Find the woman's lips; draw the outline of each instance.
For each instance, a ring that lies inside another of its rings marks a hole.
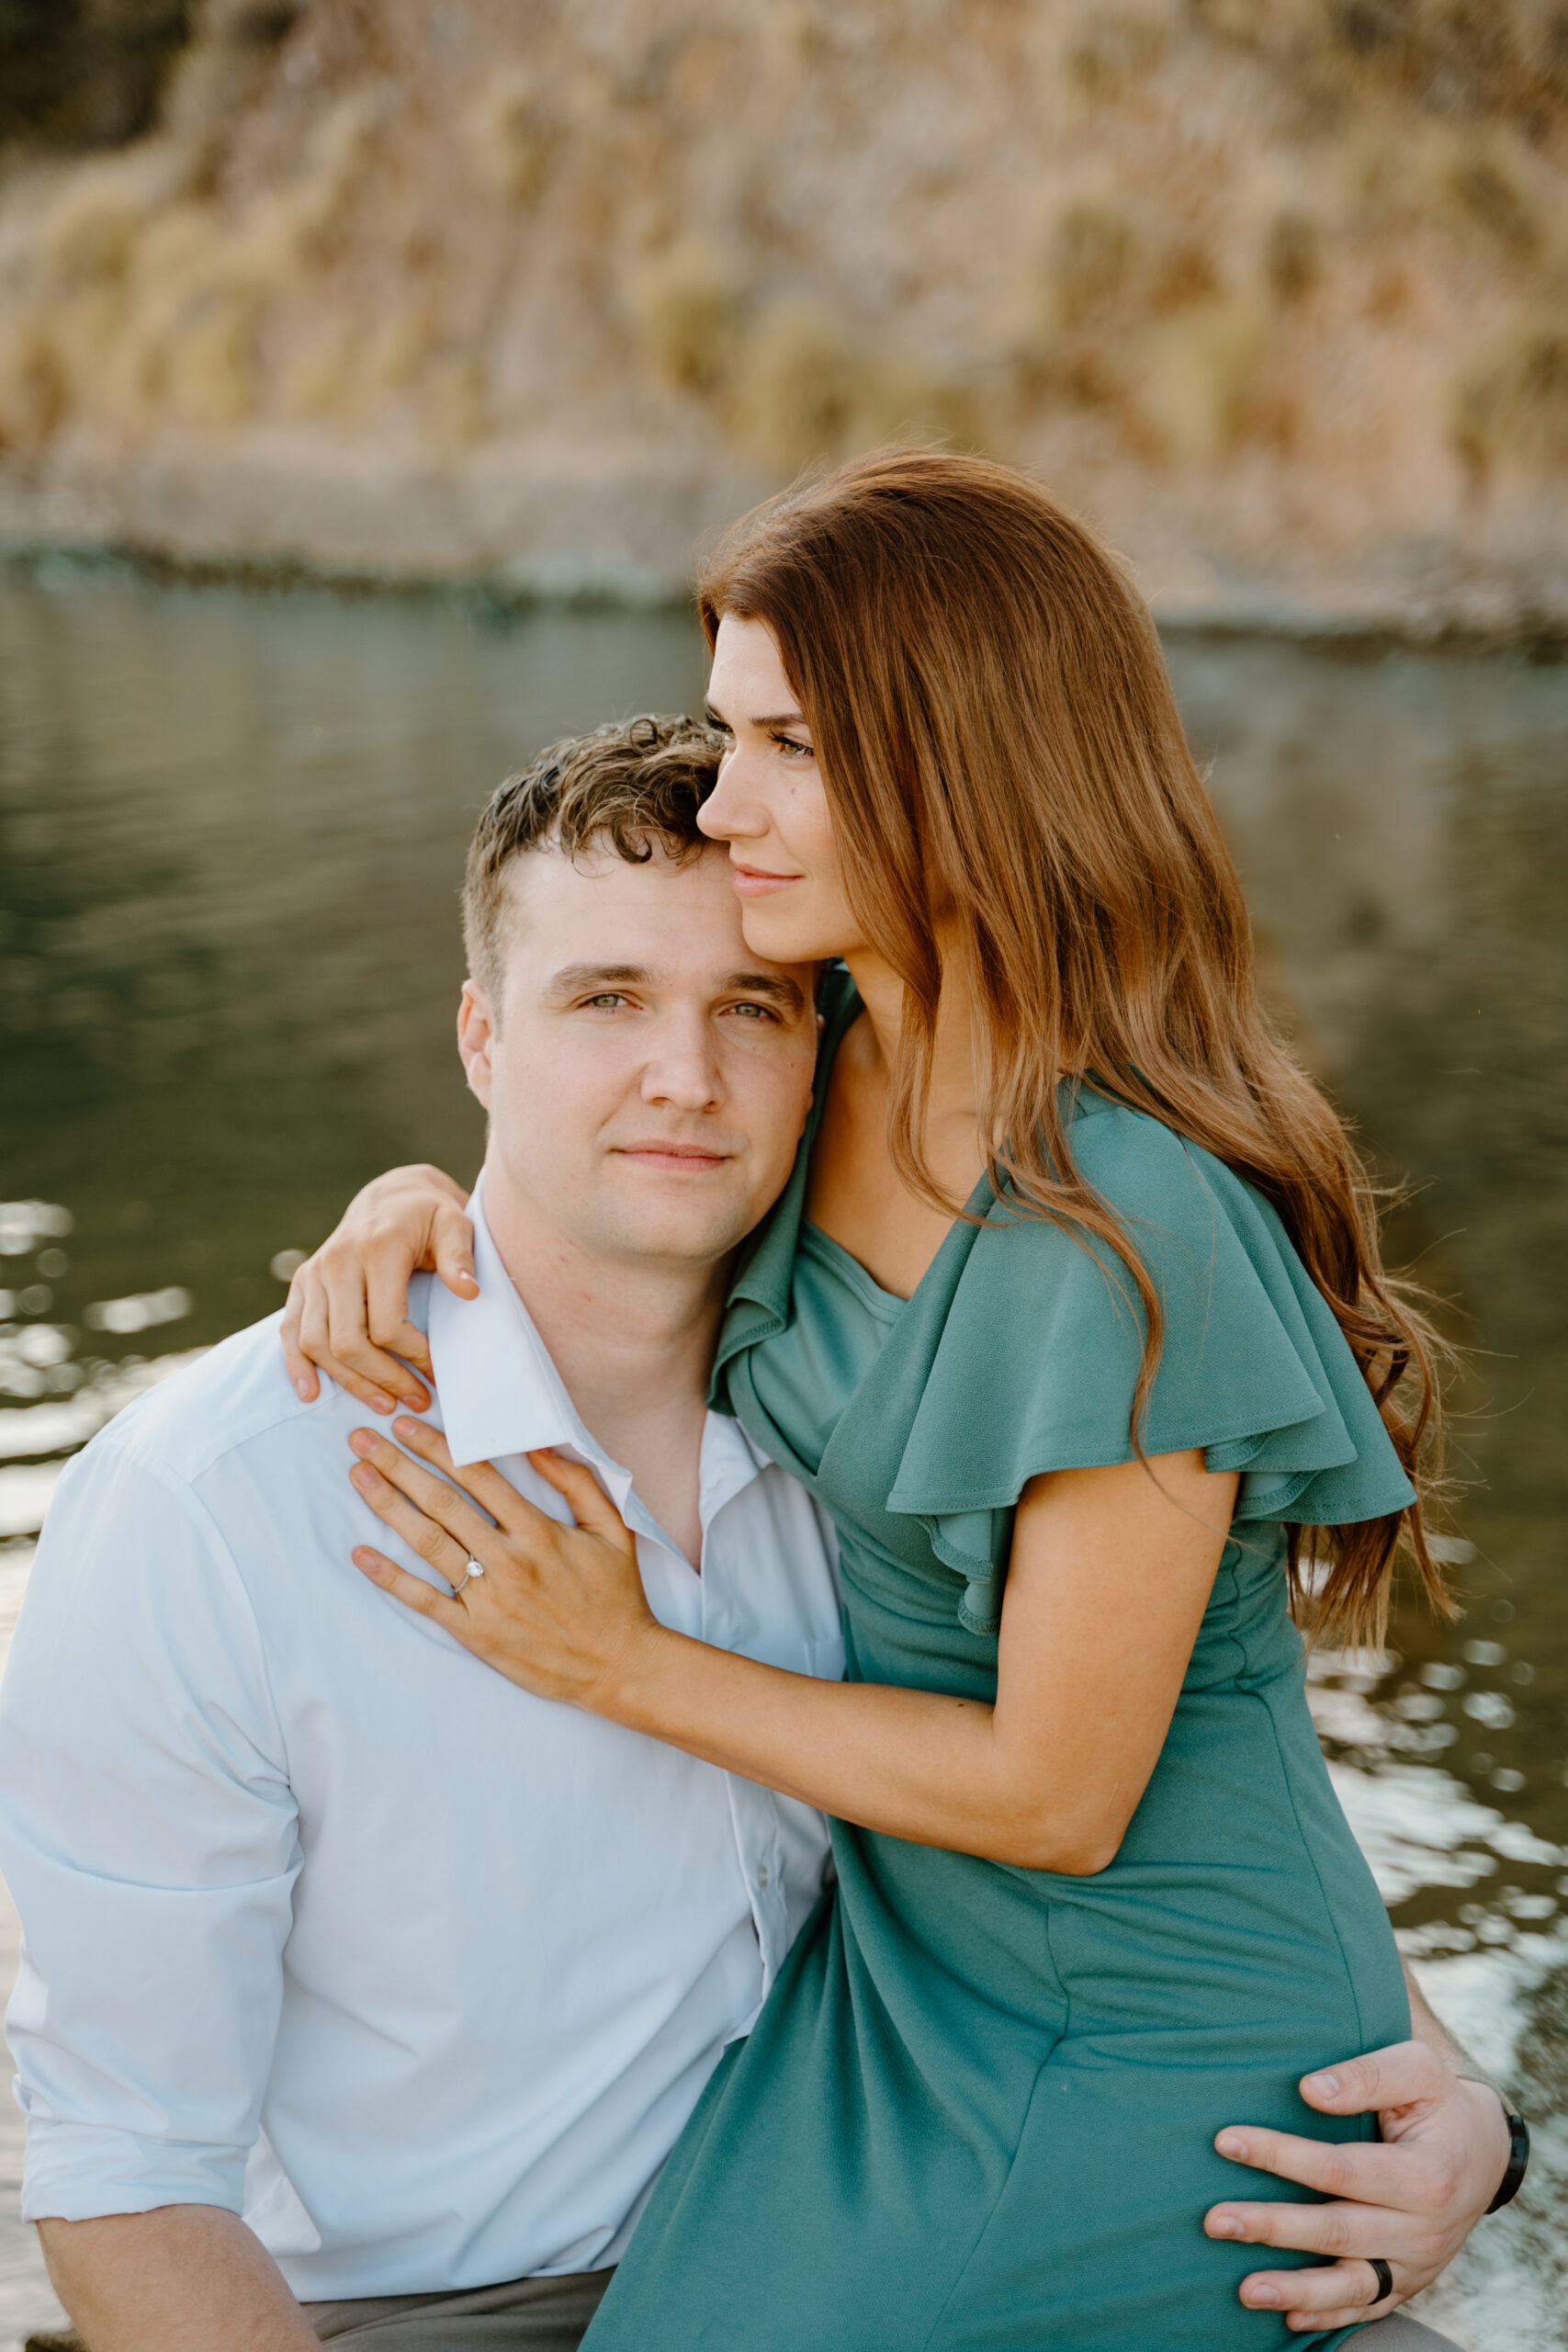
[[[748,898],[757,898],[776,893],[792,886],[802,877],[798,875],[784,874],[732,863],[732,884],[737,894]]]

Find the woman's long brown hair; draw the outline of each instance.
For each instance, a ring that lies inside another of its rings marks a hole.
[[[1349,1344],[1404,1466],[1421,1489],[1437,1431],[1436,1337],[1413,1292],[1381,1266],[1376,1195],[1334,1108],[1269,1029],[1258,1002],[1250,928],[1238,878],[1188,747],[1151,616],[1120,569],[1088,532],[1025,476],[980,459],[897,449],[861,458],[757,510],[721,547],[700,584],[700,607],[710,645],[724,614],[766,623],[813,730],[855,918],[906,986],[904,1025],[892,1081],[889,1143],[896,1167],[919,1195],[951,1208],[925,1161],[922,1136],[942,974],[931,909],[949,906],[976,990],[978,1078],[992,1183],[1019,1205],[1115,1250],[1142,1300],[1146,1337],[1131,1430],[1135,1446],[1163,1339],[1161,1303],[1129,1234],[1076,1169],[1057,1105],[1058,1080],[1087,1070],[1105,1093],[1160,1121],[1224,1162],[1270,1200]],[[1450,1606],[1416,1507],[1344,1528],[1291,1530],[1292,1600],[1303,1602],[1308,1560],[1326,1561],[1316,1629],[1359,1640],[1381,1640],[1401,1534],[1433,1605]]]

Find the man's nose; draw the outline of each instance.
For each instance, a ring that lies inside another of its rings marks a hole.
[[[644,1070],[642,1098],[649,1102],[666,1102],[680,1110],[699,1112],[716,1107],[722,1096],[715,1045],[705,1021],[668,1035]]]

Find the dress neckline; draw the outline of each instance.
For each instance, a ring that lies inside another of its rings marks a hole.
[[[728,1410],[726,1369],[734,1357],[786,1328],[789,1321],[793,1268],[796,1250],[808,1229],[805,1208],[809,1162],[824,1108],[828,1076],[840,1041],[863,1007],[847,968],[835,964],[824,977],[818,1001],[824,1023],[812,1105],[791,1175],[781,1198],[750,1238],[731,1285],[710,1385],[710,1398],[720,1409]],[[823,1263],[831,1250],[834,1268],[853,1266],[860,1281],[872,1287],[863,1297],[897,1301],[900,1321],[915,1329],[916,1318],[906,1318],[903,1311],[940,1293],[953,1255],[966,1247],[976,1227],[989,1223],[999,1205],[987,1176],[984,1173],[907,1301],[881,1289],[852,1253],[822,1233]],[[1085,1080],[1070,1080],[1074,1119],[1114,1107]]]
[[[812,1220],[802,1219],[796,1248],[828,1263],[834,1274],[857,1295],[872,1313],[890,1324],[903,1315],[910,1301],[879,1284],[852,1252]]]

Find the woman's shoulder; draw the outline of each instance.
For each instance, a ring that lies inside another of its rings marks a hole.
[[[1224,1162],[1162,1120],[1101,1092],[1089,1080],[1067,1080],[1060,1091],[1063,1124],[1076,1168],[1107,1204],[1161,1227],[1195,1216],[1208,1218],[1216,1197],[1233,1210],[1247,1202],[1268,1210],[1260,1193]]]
[[[1211,1469],[1244,1472],[1239,1514],[1337,1523],[1401,1509],[1411,1495],[1363,1377],[1329,1305],[1309,1275],[1273,1206],[1246,1178],[1167,1125],[1078,1083],[1062,1106],[1074,1164],[1137,1259],[1160,1306],[1160,1353],[1138,1434],[1148,1455],[1202,1448]],[[1025,1212],[1004,1196],[994,1203],[935,1307],[929,1375],[895,1493],[894,1507],[927,1512],[998,1507],[1015,1499],[1029,1477],[1052,1468],[1100,1465],[1134,1458],[1133,1414],[1149,1326],[1141,1289],[1124,1258],[1104,1235]]]
[[[1157,1293],[1166,1320],[1200,1308],[1206,1322],[1230,1306],[1244,1308],[1254,1294],[1242,1270],[1249,1266],[1267,1288],[1284,1273],[1292,1291],[1314,1290],[1277,1211],[1258,1189],[1222,1160],[1159,1119],[1102,1094],[1082,1080],[1064,1087],[1063,1125],[1076,1172],[1140,1260]],[[1063,1285],[1113,1321],[1121,1319],[1129,1276],[1124,1259],[1109,1238],[1072,1221],[1029,1214],[1003,1194],[987,1214],[985,1248],[975,1254],[974,1274],[1056,1295]],[[1135,1317],[1140,1355],[1143,1327]]]

